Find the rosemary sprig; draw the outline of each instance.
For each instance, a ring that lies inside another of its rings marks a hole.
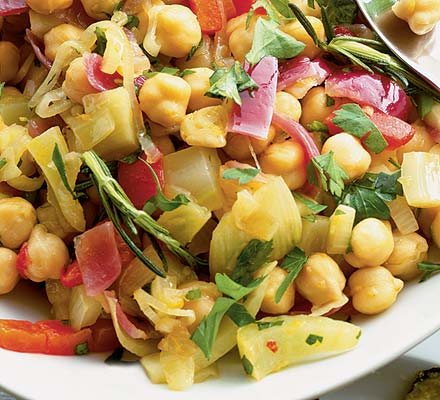
[[[180,242],[173,238],[167,230],[159,224],[148,214],[145,211],[136,209],[108,168],[102,159],[93,151],[86,151],[82,156],[84,162],[91,171],[91,179],[98,192],[108,216],[123,239],[132,251],[148,268],[161,277],[165,276],[164,271],[156,266],[152,261],[147,258],[132,240],[122,227],[121,220],[133,233],[137,233],[137,226],[144,230],[147,234],[164,243],[169,250],[193,267],[207,265],[205,261],[191,254]]]
[[[398,80],[410,92],[420,92],[431,95],[435,100],[440,101],[440,93],[432,87],[417,75],[409,70],[403,62],[393,55],[388,54],[386,46],[381,41],[357,38],[349,36],[331,37],[328,43],[320,41],[313,27],[306,17],[296,4],[289,3],[289,6],[310,37],[314,40],[315,45],[337,57],[342,57],[346,58],[351,62],[365,69],[370,72],[377,71],[388,74],[392,78]]]

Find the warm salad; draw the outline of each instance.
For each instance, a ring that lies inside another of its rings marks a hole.
[[[349,322],[353,314],[379,314],[392,306],[407,280],[428,278],[440,268],[440,144],[440,95],[402,65],[360,20],[353,0],[124,0],[6,0],[0,2],[0,294],[10,293],[21,279],[40,284],[52,306],[53,320],[39,321],[0,320],[0,348],[65,356],[112,351],[111,362],[133,354],[141,363],[151,381],[182,389],[217,374],[216,361],[237,345],[245,373],[257,379],[291,364],[348,350],[356,346],[362,331]]]

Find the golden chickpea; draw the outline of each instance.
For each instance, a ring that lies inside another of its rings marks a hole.
[[[282,176],[283,179],[291,191],[292,190],[296,190],[300,188],[306,183],[307,179],[307,172],[305,167],[300,167],[284,174]]]
[[[69,261],[69,253],[66,245],[58,236],[47,232],[47,229],[44,225],[38,224],[33,229],[28,242],[28,253],[26,275],[29,279],[35,282],[41,282],[50,279],[59,279],[62,271]]]
[[[401,164],[403,160],[403,154],[409,152],[427,152],[436,144],[432,136],[428,131],[424,123],[420,121],[416,121],[416,122],[412,124],[416,131],[414,136],[409,142],[402,146],[397,149],[397,161]]]
[[[434,243],[437,247],[440,247],[440,211],[436,211],[430,227],[430,234]]]
[[[13,43],[6,41],[0,41],[0,81],[7,82],[15,78],[19,68],[20,56],[19,50]]]
[[[392,274],[394,276],[406,281],[418,276],[420,272],[417,267],[417,264],[425,259],[428,251],[428,244],[425,238],[415,232],[404,235],[397,231],[393,232],[394,245],[394,249],[393,251],[384,265]]]
[[[179,77],[164,73],[159,73],[151,78],[147,79],[141,89],[139,95],[140,107],[147,115],[151,120],[165,127],[172,127],[181,123],[186,114],[186,110],[188,105],[191,94],[191,87],[185,80]]]
[[[87,14],[91,17],[98,20],[108,19],[108,15],[111,15],[115,7],[119,2],[119,0],[80,0]]]
[[[338,265],[331,257],[324,253],[313,253],[309,258],[295,281],[296,287],[300,294],[313,304],[312,311],[313,314],[324,314],[334,308],[339,307],[346,303],[348,299],[341,291],[345,288],[346,279]]]
[[[367,171],[371,162],[371,156],[363,147],[360,140],[349,134],[343,132],[329,137],[323,145],[321,153],[325,154],[331,151],[334,153],[334,158],[339,165],[345,169],[349,177],[349,181],[356,179],[364,175]]]
[[[73,3],[73,0],[26,0],[29,7],[36,12],[40,14],[51,14],[57,11],[63,10],[70,7]]]
[[[36,211],[31,203],[19,197],[11,197],[13,198],[1,199],[0,202],[0,240],[4,246],[13,249],[19,248],[29,237],[33,228],[36,223]]]
[[[293,283],[287,288],[279,302],[277,303],[275,299],[276,294],[278,289],[288,274],[288,272],[284,270],[279,267],[275,267],[270,273],[266,279],[268,280],[268,285],[264,297],[261,308],[263,312],[271,314],[282,314],[286,313],[293,307],[295,298],[295,289]]]
[[[353,229],[352,233],[351,242],[352,252],[345,255],[344,257],[347,262],[356,268],[371,267],[375,267],[383,264],[391,254],[394,248],[394,242],[390,224],[375,218],[367,218],[358,223]]]
[[[440,103],[438,102],[434,102],[432,106],[432,108],[429,113],[427,113],[424,119],[424,122],[428,125],[438,130],[440,130]]]
[[[222,103],[220,99],[212,98],[204,95],[209,90],[210,86],[210,78],[214,71],[209,68],[192,68],[190,70],[195,72],[187,75],[183,78],[191,87],[191,95],[188,106],[189,111],[195,111],[205,107],[219,105]]]
[[[83,31],[82,29],[70,24],[62,24],[53,28],[48,32],[44,35],[45,53],[46,57],[50,60],[54,60],[56,56],[58,48],[62,44],[66,41],[73,40],[79,40],[80,37]]]
[[[15,287],[20,279],[16,266],[16,262],[17,256],[15,252],[7,248],[1,247],[0,250],[0,294],[6,294],[12,291]]]
[[[263,172],[276,175],[282,175],[291,171],[303,168],[305,157],[303,148],[300,144],[292,140],[288,140],[283,142],[271,144],[261,155],[259,159]]]
[[[381,266],[377,266],[362,269],[355,271],[350,277],[348,281],[348,286],[352,299],[353,307],[358,311],[364,314],[376,314],[382,312],[391,306],[395,302],[397,295],[403,287],[403,281],[393,277],[391,273],[385,268]]]
[[[314,43],[312,38],[308,34],[298,20],[295,20],[287,24],[282,27],[282,30],[297,40],[305,44],[306,46],[301,55],[308,57],[312,59],[318,56],[322,52]],[[324,27],[320,19],[312,16],[306,17],[313,27],[318,37],[321,41],[325,41],[325,34]]]
[[[197,46],[201,39],[201,29],[196,16],[189,8],[179,5],[169,5],[164,7],[157,13],[157,19],[156,40],[161,46],[160,52],[165,55],[172,57],[184,57],[190,52],[193,46]]]
[[[254,28],[256,19],[255,17],[250,25],[246,30],[246,21],[248,15],[244,14],[239,16],[228,21],[227,28],[227,32],[230,50],[235,59],[241,62],[243,62],[247,53],[249,52],[252,46],[254,34]]]
[[[294,96],[286,92],[280,91],[276,93],[275,102],[275,111],[279,113],[283,113],[294,120],[298,122],[300,119],[302,110],[301,107],[301,103]]]
[[[430,208],[424,208],[420,209],[417,219],[420,229],[425,237],[431,238],[431,227],[433,222],[436,217],[440,212],[440,207],[434,207]],[[440,216],[439,219],[437,223],[440,223]],[[435,227],[434,229],[439,229]]]
[[[169,135],[165,136],[155,137],[154,136],[153,141],[158,148],[159,148],[163,155],[171,154],[171,153],[175,152],[175,148],[173,143],[171,140]]]
[[[311,16],[315,17],[320,18],[321,15],[320,8],[315,1],[315,8],[312,8],[308,6],[308,1],[306,0],[293,0],[291,2],[297,5],[303,13],[307,16]]]
[[[323,87],[315,87],[308,91],[307,93],[301,101],[302,109],[302,114],[300,120],[301,124],[305,126],[311,122],[316,121],[323,122],[330,114],[334,110],[335,106],[327,106],[327,96]]]
[[[73,60],[67,69],[65,79],[62,86],[65,93],[70,99],[78,103],[82,103],[83,97],[89,94],[96,93],[96,89],[93,88],[89,82],[87,75],[86,69],[83,58],[80,57]]]
[[[241,161],[245,161],[251,159],[252,155],[251,156],[250,145],[255,153],[256,155],[260,154],[267,148],[274,138],[276,133],[276,129],[272,125],[269,130],[268,138],[264,140],[253,138],[239,134],[232,133],[228,133],[227,138],[227,144],[223,149],[229,157],[235,160]]]
[[[397,155],[396,150],[385,150],[377,154],[371,154],[371,163],[369,167],[369,172],[377,173],[384,172],[389,174],[398,169],[394,165],[389,162],[389,159],[397,160]]]

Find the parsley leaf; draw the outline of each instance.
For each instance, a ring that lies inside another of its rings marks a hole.
[[[434,104],[434,100],[431,96],[421,93],[416,97],[417,109],[420,119],[424,119],[427,114],[431,111]]]
[[[254,37],[251,49],[246,55],[246,59],[251,65],[255,65],[263,58],[267,56],[271,56],[282,59],[292,58],[302,52],[305,47],[304,43],[298,41],[291,36],[285,33],[279,29],[276,23],[259,18],[256,23],[254,31]]]
[[[196,300],[200,298],[201,298],[201,290],[199,289],[192,289],[194,290],[190,290],[185,296],[186,299],[189,300]]]
[[[3,90],[5,86],[6,82],[1,82],[0,85],[0,98],[1,98],[3,94]]]
[[[243,68],[237,60],[230,69],[224,68],[217,68],[210,78],[210,88],[205,94],[205,96],[222,99],[231,99],[236,103],[241,106],[242,102],[240,97],[239,92],[250,89],[251,90],[255,90],[260,87],[255,82]]]
[[[356,3],[352,0],[319,0],[318,3],[326,12],[328,16],[329,21],[333,26],[338,25],[348,24],[352,24],[356,18],[358,9]]]
[[[308,131],[315,132],[321,132],[328,133],[329,131],[328,126],[325,124],[319,121],[316,121],[316,120],[309,123],[308,123],[306,127]]]
[[[228,275],[220,273],[215,274],[215,280],[217,287],[221,292],[237,301],[251,293],[254,290],[262,283],[265,277],[261,277],[252,281],[246,286],[240,284],[231,279]]]
[[[191,48],[186,59],[186,61],[190,61],[193,57],[196,52],[202,47],[203,43],[203,38],[202,38],[199,43]]]
[[[107,41],[106,35],[104,30],[100,27],[96,27],[95,32],[96,38],[97,36],[96,46],[93,52],[103,56],[106,49]]]
[[[236,168],[231,168],[223,172],[223,178],[229,180],[234,179],[238,179],[238,182],[240,185],[245,184],[249,182],[253,179],[260,173],[260,169],[256,168],[242,168],[244,169]]]
[[[391,174],[387,174],[382,172],[378,174],[369,173],[365,174],[362,178],[352,182],[345,189],[339,201],[339,204],[344,204],[353,208],[356,210],[356,223],[363,219],[371,217],[387,220],[390,218],[390,210],[386,203],[395,199],[397,195],[403,195],[402,185],[397,181],[400,176],[400,170]]]
[[[241,252],[237,259],[237,262],[234,270],[232,274],[232,279],[236,282],[244,286],[248,285],[252,280],[252,274],[261,266],[267,262],[272,251],[273,247],[272,241],[264,242],[257,239],[252,239]]]
[[[341,196],[345,186],[344,184],[344,180],[348,179],[348,175],[344,168],[341,167],[336,161],[333,156],[334,154],[333,151],[322,155],[313,157],[307,166],[307,177],[309,182],[319,187],[319,179],[323,189],[337,197]]]
[[[8,160],[5,158],[0,158],[0,169],[1,169],[7,164]]]
[[[440,265],[429,262],[421,262],[417,264],[417,268],[422,271],[424,272],[422,276],[419,281],[420,282],[426,281],[428,279],[435,273],[440,272]]]
[[[276,10],[271,3],[267,0],[258,0],[253,3],[247,15],[246,24],[246,29],[248,29],[255,12],[258,8],[263,8],[266,12],[270,20],[278,24],[280,21]]]
[[[367,117],[358,104],[350,103],[348,104],[344,104],[341,109],[334,111],[335,116],[332,120],[332,122],[346,132],[360,139],[364,138],[368,134],[363,142],[368,149],[377,154],[383,151],[388,144],[372,120]]]
[[[239,303],[233,303],[227,312],[227,315],[237,326],[241,327],[255,322],[255,318],[250,314],[249,313],[243,305]]]
[[[77,345],[76,344],[75,351],[75,355],[84,355],[89,353],[88,344],[88,342],[84,342]]]
[[[309,345],[313,345],[318,342],[321,343],[323,342],[323,336],[321,336],[313,334],[309,334],[309,335],[306,339],[306,343]]]
[[[247,375],[251,375],[253,372],[253,368],[254,368],[252,364],[247,358],[245,355],[244,355],[242,359],[241,359],[244,370]]]
[[[126,24],[125,23],[125,28],[132,30],[133,28],[137,28],[139,26],[140,22],[139,18],[135,15],[128,15],[127,18],[128,20]]]
[[[291,19],[295,18],[295,16],[293,12],[289,6],[289,0],[271,0],[272,4],[279,13],[286,18]]]
[[[282,297],[289,286],[291,284],[301,271],[308,259],[303,250],[297,247],[296,247],[288,253],[284,259],[280,267],[288,272],[288,274],[283,281],[277,290],[275,297],[275,302],[279,303]]]
[[[276,326],[280,326],[284,324],[284,320],[278,320],[276,321],[270,321],[272,322],[266,321],[257,321],[256,324],[258,328],[258,330],[263,330]]]
[[[308,199],[299,193],[295,192],[292,192],[295,198],[305,205],[307,208],[311,210],[313,214],[319,214],[319,213],[327,208],[327,205],[320,204],[314,201]]]
[[[55,143],[55,144],[52,155],[52,161],[54,164],[59,174],[61,180],[63,184],[67,190],[72,196],[74,199],[78,199],[76,195],[70,186],[67,177],[64,163],[62,155],[60,151],[57,143]]]

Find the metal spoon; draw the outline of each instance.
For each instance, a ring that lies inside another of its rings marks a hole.
[[[394,54],[410,67],[421,77],[433,86],[440,92],[440,23],[430,32],[424,35],[417,35],[412,32],[406,22],[396,17],[391,9],[392,6],[395,1],[391,0],[356,0],[359,7],[373,29]]]

